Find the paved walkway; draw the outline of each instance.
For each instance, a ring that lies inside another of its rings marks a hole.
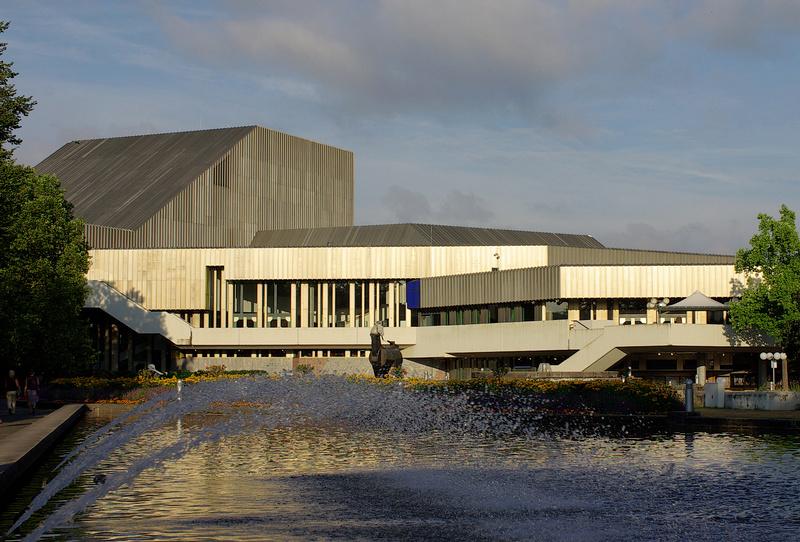
[[[6,493],[19,477],[37,461],[84,413],[87,409],[85,405],[66,405],[44,416],[26,416],[22,410],[12,417],[5,416],[3,422],[0,426],[0,473],[0,493]]]
[[[3,420],[0,424],[0,441],[5,440],[18,431],[30,425],[35,421],[44,417],[52,412],[52,409],[37,409],[36,416],[32,416],[27,408],[17,408],[15,415],[4,414],[0,415],[0,420]],[[7,409],[2,412],[6,413]]]

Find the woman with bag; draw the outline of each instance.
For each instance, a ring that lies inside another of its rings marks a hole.
[[[25,392],[27,396],[28,405],[32,415],[36,415],[36,406],[38,402],[40,385],[39,380],[34,371],[31,371],[25,381]]]

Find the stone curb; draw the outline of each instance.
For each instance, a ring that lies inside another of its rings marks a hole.
[[[9,495],[13,487],[28,470],[35,465],[38,460],[89,410],[87,406],[82,404],[64,406],[44,417],[39,419],[0,442],[0,495]]]

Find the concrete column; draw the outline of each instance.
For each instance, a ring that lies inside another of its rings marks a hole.
[[[701,363],[696,367],[696,373],[695,384],[699,386],[704,386],[706,382],[706,366]]]
[[[368,325],[371,326],[375,323],[376,319],[376,286],[375,282],[369,281],[369,298],[368,315],[369,313]]]
[[[228,281],[226,289],[227,293],[226,298],[226,303],[227,307],[226,314],[226,327],[230,328],[233,327],[233,321],[234,299],[233,283]]]
[[[309,309],[309,286],[307,282],[302,282],[300,289],[300,327],[309,327],[309,319],[308,315]]]
[[[536,310],[538,310],[538,316],[540,316],[540,320],[545,322],[548,318],[548,316],[546,308],[546,302],[543,301],[536,304]]]
[[[120,341],[119,340],[120,330],[116,325],[112,325],[111,330],[111,343],[110,347],[111,355],[111,371],[117,372],[119,368],[119,345]]]
[[[300,323],[296,321],[297,307],[297,285],[293,282],[290,286],[290,327],[298,327]]]
[[[356,312],[355,301],[355,286],[354,282],[348,282],[349,296],[349,327],[355,327],[355,316]]]
[[[220,286],[220,297],[219,320],[218,327],[222,328],[227,327],[226,323],[227,317],[226,318],[227,310],[227,290],[225,281],[221,279]]]
[[[199,313],[192,313],[191,318],[191,323],[192,327],[198,328],[202,325],[200,323],[201,321],[201,314]]]
[[[104,324],[102,330],[102,338],[103,364],[103,368],[107,370],[111,370],[111,324]]]
[[[162,338],[160,338],[160,371],[167,371],[168,367],[167,366],[167,348],[166,341]]]
[[[593,316],[595,320],[608,320],[608,309],[606,300],[597,300],[595,307],[595,312]]]
[[[647,308],[646,311],[647,323],[649,324],[653,324],[658,323],[658,319],[657,312],[658,312],[655,308],[651,309],[652,308]]]
[[[322,291],[321,308],[322,314],[320,319],[322,323],[321,327],[329,327],[329,320],[328,316],[329,308],[328,298],[329,296],[328,292],[329,284],[325,281],[322,285]]]
[[[264,314],[265,310],[264,295],[264,286],[263,282],[257,282],[257,290],[256,327],[259,328],[264,328]]]
[[[580,306],[578,301],[569,300],[568,303],[568,319],[571,321],[580,320]]]
[[[153,341],[154,335],[147,335],[146,338],[145,348],[146,350],[146,364],[149,365],[153,362]]]
[[[619,323],[620,316],[619,303],[616,299],[612,303],[612,319],[614,323],[614,324],[618,325]]]
[[[363,282],[358,286],[361,290],[360,299],[360,315],[361,327],[365,327],[366,324],[367,290],[366,284]]]
[[[315,287],[316,289],[316,304],[317,320],[316,327],[323,327],[323,322],[322,303],[322,283],[317,283]]]
[[[336,291],[335,283],[329,283],[330,295],[330,305],[329,311],[331,315],[330,323],[330,327],[336,327],[337,323],[336,306],[337,306]]]
[[[212,291],[212,297],[210,321],[209,327],[220,327],[220,324],[218,314],[221,301],[221,296],[218,279],[220,272],[214,270],[211,275],[212,279],[212,283],[211,287]]]
[[[409,308],[407,302],[406,305],[406,309],[405,307],[406,315],[405,321],[406,323],[406,327],[411,327],[412,325],[411,321],[412,317],[412,313],[410,308]]]
[[[707,311],[696,311],[695,314],[695,323],[700,324],[706,324],[707,322]]]
[[[128,332],[127,351],[127,361],[129,370],[134,370],[134,364],[133,360],[134,356],[134,346],[135,334],[131,331]]]
[[[395,302],[395,288],[396,284],[394,282],[390,282],[387,292],[388,318],[388,323],[389,327],[395,327],[395,315],[396,311]]]

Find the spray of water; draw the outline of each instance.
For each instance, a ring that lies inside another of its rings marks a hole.
[[[55,495],[85,473],[90,473],[113,451],[152,431],[190,415],[219,411],[224,414],[217,424],[181,435],[174,443],[152,444],[143,457],[133,460],[126,471],[108,476],[105,481],[62,506],[42,522],[26,539],[35,540],[47,532],[69,521],[106,494],[133,481],[140,472],[180,457],[193,447],[244,432],[303,424],[328,423],[351,427],[366,427],[413,434],[433,431],[455,434],[489,434],[494,435],[536,433],[536,428],[530,424],[521,427],[519,412],[501,412],[483,408],[465,394],[446,395],[409,391],[400,385],[380,386],[333,376],[276,378],[255,377],[199,383],[184,390],[181,399],[157,397],[120,417],[91,435],[65,459],[63,467],[32,502],[23,515],[16,521],[7,534],[14,532]]]

